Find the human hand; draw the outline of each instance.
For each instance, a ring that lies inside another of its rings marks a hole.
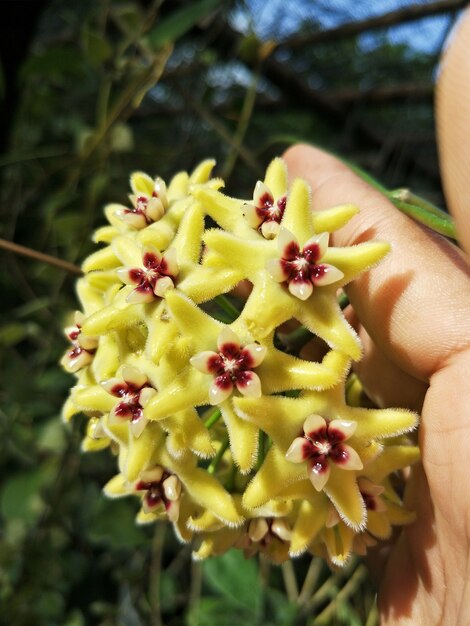
[[[423,465],[413,469],[407,488],[407,503],[417,514],[416,522],[404,528],[388,554],[380,573],[379,608],[383,624],[461,625],[470,623],[470,484],[465,473],[470,469],[470,267],[464,254],[449,242],[401,214],[386,198],[355,175],[349,168],[333,157],[313,147],[300,145],[288,150],[284,156],[291,177],[299,176],[310,182],[313,192],[313,210],[320,210],[349,201],[361,207],[361,213],[333,236],[333,245],[351,245],[371,239],[390,241],[393,251],[378,267],[348,286],[347,290],[364,348],[364,358],[356,367],[369,395],[381,406],[406,406],[422,413],[419,439]],[[461,230],[461,242],[470,253],[470,212],[463,212],[470,196],[470,181],[462,172],[470,163],[470,142],[465,143],[459,120],[465,120],[458,84],[466,88],[470,74],[470,61],[466,61],[464,40],[470,41],[470,12],[446,57],[440,83],[439,133],[444,181],[450,207]],[[462,62],[467,64],[467,80],[455,84],[455,77],[463,73]]]

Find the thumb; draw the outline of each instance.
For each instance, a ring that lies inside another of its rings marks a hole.
[[[440,163],[445,193],[449,208],[456,222],[459,241],[463,248],[470,254],[470,92],[468,88],[470,81],[470,10],[467,10],[454,32],[447,50],[442,60],[436,95],[436,112]]]

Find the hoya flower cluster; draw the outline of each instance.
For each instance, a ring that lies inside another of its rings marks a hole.
[[[62,359],[63,366],[78,377],[63,411],[66,420],[81,412],[89,419],[82,449],[92,451],[109,447],[117,456],[117,473],[103,489],[109,497],[132,495],[140,500],[139,523],[167,520],[183,542],[193,541],[195,558],[220,554],[235,545],[249,555],[262,551],[277,563],[307,551],[325,556],[336,565],[344,564],[352,552],[363,553],[375,540],[390,537],[392,526],[412,520],[395,489],[397,473],[417,459],[418,451],[405,435],[416,426],[417,416],[406,410],[363,408],[347,399],[352,361],[361,358],[361,344],[337,305],[341,288],[376,263],[390,250],[385,242],[368,242],[343,249],[329,246],[329,235],[355,216],[358,208],[347,204],[316,214],[311,213],[309,187],[302,179],[295,180],[289,189],[284,162],[276,158],[255,187],[252,200],[235,199],[222,194],[223,181],[210,177],[214,162],[205,160],[190,175],[181,171],[168,184],[139,172],[131,176],[132,193],[127,205],[113,204],[104,209],[109,223],[95,232],[94,241],[105,245],[85,260],[77,289],[82,309],[75,317],[75,326],[65,329],[71,345]],[[285,337],[313,336],[325,346],[319,361],[302,358]]]

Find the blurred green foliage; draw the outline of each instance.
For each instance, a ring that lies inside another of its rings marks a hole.
[[[28,55],[18,72],[20,91],[8,137],[8,148],[0,157],[2,179],[0,236],[76,264],[93,249],[89,234],[103,221],[102,205],[126,198],[129,172],[140,169],[166,178],[179,169],[190,169],[202,158],[214,155],[227,175],[229,188],[249,198],[255,180],[271,157],[296,138],[320,143],[334,150],[346,149],[350,158],[368,167],[372,158],[360,140],[352,140],[358,117],[383,133],[382,170],[374,172],[392,183],[398,174],[439,196],[439,182],[416,168],[406,172],[397,168],[398,152],[387,162],[387,125],[396,125],[397,109],[391,102],[378,108],[358,100],[341,133],[299,94],[293,99],[266,75],[260,56],[272,50],[259,42],[249,26],[232,41],[235,16],[251,17],[245,4],[204,0],[185,2],[86,0],[74,3],[53,0],[46,2]],[[357,562],[344,572],[332,574],[323,563],[300,558],[293,570],[274,568],[264,561],[245,561],[238,551],[200,565],[191,561],[190,550],[162,528],[138,528],[133,523],[137,503],[131,500],[111,501],[103,499],[100,488],[116,471],[107,451],[81,456],[81,420],[65,427],[60,420],[61,406],[73,381],[57,364],[66,346],[61,333],[69,312],[76,308],[73,275],[34,260],[2,253],[0,332],[1,377],[0,404],[0,519],[0,623],[18,626],[138,626],[148,624],[229,625],[282,625],[311,622],[353,625],[376,623],[374,591]],[[356,38],[285,53],[284,62],[304,85],[332,89],[376,85],[386,74],[391,80],[428,81],[436,59],[385,40],[370,53],[360,54]],[[431,103],[421,102],[402,115],[404,133],[412,126],[415,133],[432,133]],[[297,603],[286,595],[284,586],[301,585],[310,566],[310,592]],[[338,593],[355,574],[358,583],[342,595]]]

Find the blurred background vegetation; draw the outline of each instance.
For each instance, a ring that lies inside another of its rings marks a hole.
[[[2,248],[13,242],[77,265],[92,249],[90,232],[104,221],[101,207],[108,202],[126,200],[129,173],[138,169],[167,178],[180,169],[192,169],[203,157],[215,157],[230,194],[248,197],[270,159],[298,139],[322,145],[371,173],[388,188],[405,186],[443,205],[436,150],[432,98],[440,51],[465,1],[377,0],[370,4],[345,0],[224,0],[80,0],[1,1],[1,96],[0,175]],[[305,557],[280,569],[262,561],[245,561],[238,552],[201,564],[191,562],[189,546],[181,546],[165,527],[139,528],[133,524],[136,500],[106,501],[100,487],[114,474],[115,464],[106,451],[83,456],[80,452],[81,420],[66,428],[60,421],[61,408],[73,379],[56,365],[66,347],[62,331],[68,312],[76,309],[73,272],[2,249],[1,256],[0,379],[0,623],[17,626],[152,625],[323,624],[376,625],[375,593],[364,566],[355,560],[345,572],[331,572],[322,562]]]

